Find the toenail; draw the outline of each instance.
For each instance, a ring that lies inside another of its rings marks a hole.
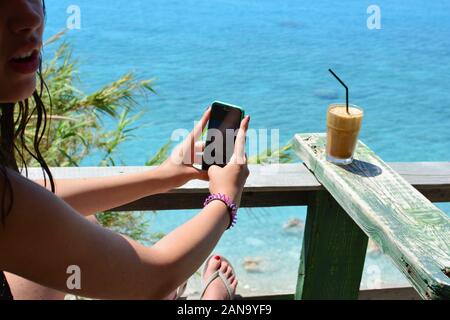
[[[220,261],[221,257],[220,259],[220,256],[215,256],[214,259]]]

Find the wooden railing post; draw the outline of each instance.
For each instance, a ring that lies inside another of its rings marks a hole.
[[[368,242],[368,238],[327,191],[317,191],[309,202],[299,270],[296,294],[296,299],[357,299],[358,296]]]

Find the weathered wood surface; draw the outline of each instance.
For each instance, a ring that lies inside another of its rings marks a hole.
[[[357,299],[360,288],[367,248],[368,238],[330,194],[326,191],[318,191],[310,201],[307,214],[296,292],[296,299],[302,300],[321,299]]]
[[[313,174],[302,164],[292,164],[269,165],[265,166],[255,165],[250,166],[251,173],[247,182],[241,205],[247,207],[299,206],[308,204],[308,199],[315,191],[324,190]],[[441,202],[450,201],[450,163],[392,163],[392,167],[400,173],[410,183],[434,202]],[[208,191],[206,182],[193,181],[168,193],[144,198],[113,210],[154,210],[177,209],[195,209],[200,207]],[[92,178],[119,175],[130,173],[141,172],[154,169],[153,167],[67,167],[62,168],[50,168],[55,178]],[[42,179],[42,171],[38,168],[29,168],[29,179]]]
[[[325,146],[326,140],[324,134],[302,134],[295,137],[295,149],[297,153],[318,179],[363,231],[380,246],[383,252],[390,256],[398,268],[402,271],[422,297],[427,299],[436,298],[450,298],[450,277],[444,273],[450,269],[450,219],[408,183],[396,172],[379,158],[374,152],[361,142],[358,146],[353,164],[345,167],[333,165],[325,160]]]
[[[388,163],[388,165],[403,177],[406,181],[417,189],[432,202],[450,202],[450,162],[415,162],[413,163]]]

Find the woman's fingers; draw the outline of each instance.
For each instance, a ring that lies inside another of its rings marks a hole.
[[[195,143],[200,137],[209,120],[211,112],[211,107],[209,107],[204,113],[202,117],[198,123],[196,124],[194,128],[186,138],[183,142],[183,149],[185,153],[185,154],[191,152],[195,147]]]
[[[188,169],[192,174],[192,178],[195,179],[207,181],[209,180],[208,171],[199,169],[200,168],[192,167],[188,167]]]
[[[203,157],[203,153],[204,151],[206,142],[204,141],[198,141],[195,143],[194,152],[194,156],[193,163],[196,164],[202,164]]]
[[[205,141],[198,141],[196,142],[195,143],[195,150],[193,150],[197,153],[205,152],[204,151],[206,143]]]
[[[250,116],[246,116],[241,122],[241,123],[237,136],[236,136],[234,152],[233,156],[233,160],[238,164],[245,164],[246,162],[246,156],[245,149],[246,137],[247,131],[249,126]]]

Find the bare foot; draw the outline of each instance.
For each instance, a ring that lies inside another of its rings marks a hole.
[[[203,278],[203,281],[206,282],[212,274],[218,270],[222,272],[228,280],[234,293],[237,287],[238,281],[233,273],[232,269],[228,262],[224,260],[219,256],[215,256],[209,260],[208,265]],[[202,300],[229,300],[230,298],[227,290],[222,280],[218,276],[208,287],[203,296]]]

